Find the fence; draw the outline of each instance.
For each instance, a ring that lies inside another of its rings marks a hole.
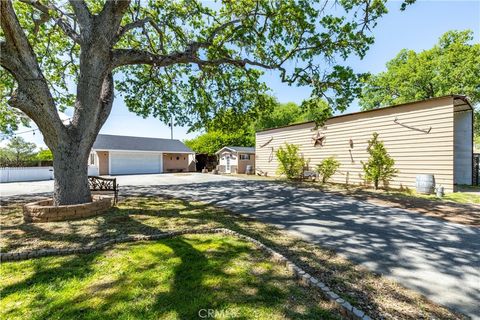
[[[480,185],[480,153],[476,153],[474,154],[473,155],[473,185]]]
[[[49,167],[53,166],[53,160],[21,160],[17,161],[12,159],[0,158],[0,167]]]
[[[32,181],[49,180],[53,179],[53,167],[5,167],[0,169],[0,182],[2,183],[11,182]]]

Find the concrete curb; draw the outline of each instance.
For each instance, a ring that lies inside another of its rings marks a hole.
[[[285,266],[288,270],[292,272],[301,285],[313,287],[321,291],[325,297],[337,305],[342,315],[347,319],[364,320],[371,320],[371,318],[362,311],[341,298],[324,283],[309,274],[279,253],[255,239],[226,228],[210,228],[208,229],[188,229],[179,231],[159,233],[144,235],[130,235],[114,237],[99,244],[86,246],[81,248],[49,249],[41,249],[29,251],[9,253],[11,252],[0,253],[0,262],[26,260],[34,258],[50,256],[61,256],[75,254],[89,253],[100,250],[117,243],[121,243],[141,241],[147,241],[172,238],[177,236],[191,234],[210,234],[219,233],[231,235],[252,243],[272,258],[272,260]]]

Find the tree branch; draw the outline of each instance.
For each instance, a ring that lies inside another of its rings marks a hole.
[[[45,136],[46,142],[51,146],[57,142],[58,135],[62,134],[65,128],[59,117],[47,83],[39,66],[34,52],[18,20],[13,8],[11,1],[0,1],[0,24],[5,36],[5,41],[0,42],[0,48],[2,52],[0,56],[0,64],[13,75],[18,84],[18,88],[14,93],[9,101],[10,105],[20,110],[30,117],[41,129]]]
[[[53,6],[48,6],[41,3],[37,0],[19,0],[22,2],[30,5],[42,12],[41,19],[39,20],[34,20],[35,24],[35,28],[38,30],[38,26],[52,18],[50,11],[56,11],[60,16],[60,18],[54,19],[58,25],[64,32],[68,36],[76,43],[80,43],[80,37],[70,25],[70,24],[61,17],[65,15],[57,8]]]
[[[117,35],[120,28],[121,21],[127,10],[130,5],[131,0],[112,0],[106,2],[102,10],[99,14],[96,20],[96,24],[105,36],[108,41],[113,45],[117,40]]]
[[[133,29],[143,27],[146,23],[151,21],[151,19],[149,18],[145,18],[143,19],[142,19],[132,22],[121,27],[118,32],[115,39],[117,41],[121,39],[127,32]]]
[[[5,41],[1,43],[2,53],[0,56],[0,60],[3,67],[12,72],[14,76],[19,76],[26,79],[30,78],[39,79],[43,78],[43,77],[36,60],[35,55],[21,26],[14,11],[11,1],[0,1],[0,24],[5,36]]]
[[[276,69],[280,67],[280,65],[276,64],[271,65],[249,59],[236,59],[229,57],[224,57],[208,60],[198,58],[197,52],[189,49],[183,52],[177,52],[166,55],[158,55],[146,51],[131,49],[118,49],[113,50],[112,69],[119,67],[128,65],[143,64],[152,65],[158,67],[163,67],[175,64],[185,64],[192,63],[200,66],[209,65],[217,66],[218,65],[228,64],[243,68],[247,65],[256,66],[267,69]]]
[[[84,0],[69,0],[70,5],[71,5],[76,16],[79,24],[80,28],[85,30],[90,29],[91,24],[92,16]]]

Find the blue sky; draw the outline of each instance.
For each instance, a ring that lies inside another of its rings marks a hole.
[[[356,58],[349,59],[346,64],[350,65],[355,71],[376,73],[384,70],[386,62],[391,59],[403,48],[419,51],[431,48],[444,32],[455,29],[459,30],[472,29],[475,34],[475,42],[480,42],[480,0],[462,1],[418,1],[402,12],[399,10],[401,1],[394,1],[389,4],[389,13],[379,20],[377,27],[373,31],[375,42],[363,60]],[[137,136],[170,138],[170,128],[156,119],[151,117],[144,119],[128,111],[121,98],[117,96],[110,116],[100,133]],[[267,72],[264,79],[271,89],[273,95],[277,97],[280,102],[292,101],[298,103],[309,96],[310,90],[306,88],[291,87],[281,82],[275,72]],[[187,134],[188,128],[174,127],[174,138],[181,140],[194,137],[196,133]],[[37,130],[35,135],[29,132],[20,135],[27,140],[34,142],[39,146],[44,146],[43,139]],[[358,111],[358,105],[354,102],[346,112]],[[29,128],[22,128],[19,132],[27,130]]]

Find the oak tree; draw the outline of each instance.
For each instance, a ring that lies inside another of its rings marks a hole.
[[[398,55],[386,64],[387,70],[369,78],[366,82],[360,102],[361,107],[365,110],[451,94],[464,94],[468,96],[473,104],[478,106],[475,112],[475,135],[480,136],[480,76],[480,43],[473,43],[473,32],[469,30],[462,31],[449,31],[442,35],[437,43],[433,48],[419,52],[404,49],[400,51]]]
[[[0,4],[0,62],[1,68],[0,129],[14,131],[20,120],[32,120],[38,127],[54,157],[54,203],[58,205],[91,202],[87,181],[87,161],[93,142],[111,112],[116,89],[131,111],[142,116],[152,115],[166,122],[173,115],[179,125],[202,126],[224,110],[231,110],[235,114],[241,114],[256,106],[268,87],[262,79],[263,70],[276,70],[282,81],[291,85],[312,86],[312,98],[325,97],[331,107],[343,110],[359,91],[359,75],[341,63],[350,55],[363,57],[373,40],[370,30],[386,11],[385,0],[314,1],[276,0],[244,0],[209,2],[194,0],[173,1],[135,0],[87,1],[19,0],[15,1],[3,0]],[[63,122],[57,111],[73,107],[72,121]]]

